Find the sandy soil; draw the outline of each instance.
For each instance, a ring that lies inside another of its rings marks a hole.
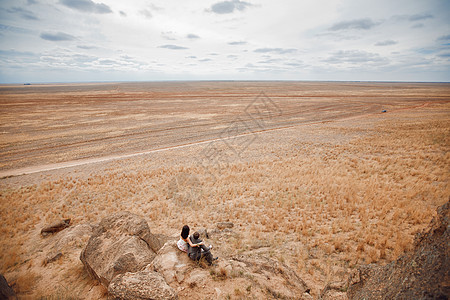
[[[178,82],[174,83],[135,83],[25,86],[0,86],[0,188],[2,249],[1,270],[24,296],[50,295],[61,292],[61,285],[75,289],[69,296],[82,298],[95,284],[85,275],[74,252],[55,266],[41,266],[50,242],[42,240],[38,233],[45,224],[70,216],[75,224],[96,223],[105,215],[124,209],[146,216],[153,232],[176,236],[183,223],[189,223],[193,228],[214,227],[215,222],[230,221],[236,223],[235,234],[224,240],[211,239],[219,256],[255,252],[278,259],[293,268],[312,288],[316,297],[327,282],[342,280],[356,264],[369,262],[386,263],[406,251],[414,233],[427,225],[437,207],[450,197],[449,174],[450,84],[423,83],[240,82]],[[208,291],[195,291],[202,295],[208,295]]]
[[[233,123],[240,125],[231,128],[235,134],[271,129],[315,122],[323,122],[381,112],[382,108],[389,111],[421,105],[428,102],[445,100],[448,86],[441,84],[361,84],[339,83],[251,83],[229,82],[222,83],[205,82],[201,83],[129,83],[94,85],[0,86],[0,134],[0,169],[4,177],[15,173],[4,170],[97,157],[117,156],[221,138]]]

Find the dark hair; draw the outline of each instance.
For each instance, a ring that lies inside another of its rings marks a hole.
[[[193,234],[193,238],[195,239],[199,239],[200,234],[198,233],[200,232],[196,232]]]
[[[181,236],[184,240],[185,239],[189,236],[189,233],[190,229],[188,225],[184,225],[182,229]]]

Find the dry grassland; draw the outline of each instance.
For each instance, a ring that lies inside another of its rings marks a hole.
[[[184,223],[195,229],[214,227],[215,222],[230,221],[234,223],[233,233],[223,238],[212,237],[215,251],[222,257],[244,253],[258,253],[272,257],[292,267],[312,288],[316,297],[327,282],[344,280],[351,269],[362,263],[387,263],[411,248],[414,234],[429,223],[437,207],[450,198],[450,92],[447,84],[437,93],[435,87],[427,87],[429,94],[435,93],[436,99],[426,98],[419,85],[405,88],[409,96],[382,103],[376,101],[368,108],[391,105],[393,112],[358,117],[357,109],[342,117],[335,116],[328,122],[300,126],[259,134],[238,158],[202,166],[198,161],[207,144],[200,145],[84,167],[50,172],[46,176],[37,174],[2,179],[0,195],[1,238],[0,270],[23,296],[75,297],[80,297],[95,285],[86,275],[77,259],[57,261],[56,266],[42,266],[42,239],[38,234],[43,225],[64,218],[72,218],[74,224],[95,223],[111,213],[126,210],[145,216],[154,232],[175,236]],[[300,113],[270,126],[293,125],[302,117]],[[346,88],[349,93],[361,93],[365,90],[357,85],[355,89],[340,86],[340,97],[344,97]],[[215,150],[223,155],[231,153],[224,143],[217,143]],[[233,112],[224,111],[223,124],[229,121]],[[338,105],[330,98],[331,110]],[[195,113],[212,114],[209,109]],[[284,103],[275,96],[276,103]],[[282,111],[290,111],[281,104]],[[239,298],[238,293],[230,298]]]

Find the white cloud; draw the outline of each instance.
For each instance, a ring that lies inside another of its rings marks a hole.
[[[140,14],[144,16],[145,18],[149,19],[153,17],[153,15],[150,10],[146,9],[142,9],[144,10],[140,10]]]
[[[268,0],[214,0],[183,2],[172,0],[137,0],[130,2],[119,0],[1,0],[0,5],[0,83],[18,81],[111,80],[212,79],[229,79],[368,80],[395,80],[450,81],[450,36],[449,4],[439,0],[386,0],[372,1],[350,0],[343,1],[327,0],[306,1],[286,0],[282,3]]]

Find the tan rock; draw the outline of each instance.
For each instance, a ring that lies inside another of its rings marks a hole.
[[[195,269],[190,273],[188,279],[187,277],[186,282],[190,287],[197,286],[201,286],[205,284],[208,280],[210,277],[209,271],[208,273],[207,271],[200,269]]]
[[[93,227],[89,224],[78,224],[80,225],[75,225],[68,228],[62,232],[55,236],[55,240],[54,247],[55,251],[61,251],[66,250],[69,248],[74,248],[83,247],[86,245],[87,241],[93,232]]]
[[[91,236],[85,248],[81,253],[80,258],[91,277],[100,281],[107,288],[112,279],[118,275],[128,272],[136,272],[141,270],[151,262],[159,249],[159,241],[151,232],[146,221],[141,217],[129,212],[123,212],[113,215],[102,220]]]
[[[147,270],[134,273],[127,272],[119,275],[112,280],[108,288],[108,291],[111,296],[116,299],[127,300],[143,300],[152,299],[156,300],[160,299],[169,300],[178,298],[176,292],[166,283],[164,279],[159,273]]]
[[[70,219],[65,219],[45,227],[41,230],[41,234],[44,236],[48,234],[55,233],[60,231],[70,226],[71,219],[69,218]]]
[[[168,284],[177,283],[183,282],[188,271],[192,269],[196,266],[193,261],[189,259],[186,253],[181,251],[177,248],[175,240],[170,240],[164,244],[162,248],[158,251],[157,255],[150,265],[145,269],[149,270],[153,270],[159,272],[165,279]]]
[[[261,256],[246,256],[240,255],[232,258],[231,263],[233,267],[232,274],[243,274],[241,276],[251,278],[255,286],[264,291],[268,291],[277,298],[290,299],[298,299],[300,295],[310,290],[309,289],[305,282],[291,269],[285,265],[279,262],[269,258]]]

